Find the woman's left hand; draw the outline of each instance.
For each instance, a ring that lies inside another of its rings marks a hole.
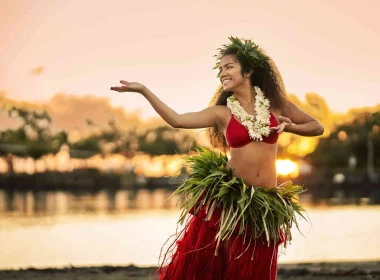
[[[288,118],[287,117],[279,116],[279,118],[280,124],[278,126],[274,127],[270,127],[270,131],[272,132],[277,131],[278,134],[284,131],[286,131],[286,128],[292,125],[292,121]]]

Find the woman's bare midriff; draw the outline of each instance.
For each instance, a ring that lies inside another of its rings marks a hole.
[[[247,185],[251,185],[259,187],[276,187],[277,185],[276,163],[277,151],[277,144],[270,144],[263,142],[252,141],[252,142],[242,147],[236,148],[230,148],[230,153],[231,157],[226,167],[235,169],[235,176],[242,178]],[[232,114],[226,106],[222,121],[223,125],[222,130],[226,140],[226,130]],[[271,112],[277,117],[278,113],[279,112],[273,111]]]
[[[277,187],[276,165],[275,165],[277,150],[277,144],[269,144],[261,142],[252,142],[245,146],[238,148],[231,148],[230,151],[231,157],[226,167],[235,169],[235,176],[242,178],[247,185],[251,185],[259,187]]]

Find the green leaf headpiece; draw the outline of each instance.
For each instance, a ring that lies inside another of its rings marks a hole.
[[[225,54],[227,50],[233,50],[239,58],[245,59],[248,63],[250,68],[253,70],[256,68],[266,68],[266,63],[270,58],[261,51],[258,45],[253,42],[254,41],[244,39],[240,39],[236,37],[229,37],[230,43],[226,45],[224,45],[220,48],[218,48],[219,52],[215,56],[217,60],[216,66],[212,69],[219,69],[220,65],[220,61]],[[219,72],[218,75],[219,78]]]

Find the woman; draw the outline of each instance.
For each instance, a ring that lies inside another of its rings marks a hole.
[[[297,224],[295,213],[302,215],[303,210],[294,197],[298,193],[302,192],[302,188],[289,182],[277,187],[276,166],[277,141],[279,134],[283,131],[305,136],[315,136],[323,134],[323,127],[319,122],[286,99],[284,86],[280,75],[273,61],[252,41],[229,37],[230,43],[219,49],[216,67],[219,71],[221,86],[214,97],[211,106],[199,112],[178,114],[164,103],[147,88],[143,85],[135,82],[121,81],[122,86],[110,88],[119,92],[137,92],[143,95],[163,119],[174,128],[210,128],[213,147],[230,148],[230,158],[204,149],[198,151],[200,155],[188,157],[187,161],[191,169],[190,175],[175,192],[184,196],[180,223],[187,223],[163,258],[165,263],[161,267],[161,279],[245,279],[272,280],[276,279],[278,245],[291,239],[290,228],[293,222]]]

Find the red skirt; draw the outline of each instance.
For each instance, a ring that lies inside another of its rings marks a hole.
[[[216,209],[210,221],[205,221],[206,214],[203,207],[195,216],[191,216],[185,227],[180,233],[164,255],[162,264],[158,271],[160,271],[160,280],[229,280],[244,279],[263,280],[276,280],[277,268],[278,248],[283,240],[274,245],[273,240],[269,245],[265,238],[253,239],[248,229],[243,235],[234,234],[229,238],[228,242],[224,241],[217,247],[216,238],[217,231],[219,224],[220,212]]]

